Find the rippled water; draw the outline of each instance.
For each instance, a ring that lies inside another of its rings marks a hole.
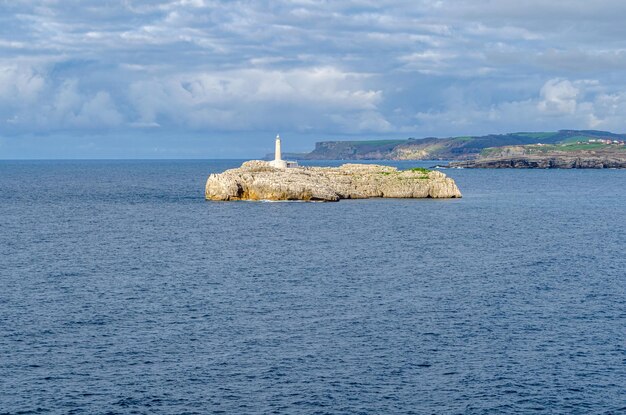
[[[203,201],[203,187],[207,174],[238,165],[239,161],[132,161],[4,162],[0,169],[0,413],[494,413],[622,413],[626,411],[626,223],[626,171],[447,170],[465,194],[461,200],[365,200],[334,203],[220,203]]]

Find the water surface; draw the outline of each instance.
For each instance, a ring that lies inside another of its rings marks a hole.
[[[0,171],[0,413],[536,413],[617,413],[626,411],[626,261],[624,251],[626,204],[626,170],[446,170],[457,182],[465,198],[457,200],[345,200],[338,203],[224,203],[203,201],[203,187],[207,174],[237,166],[241,161],[2,161]],[[403,167],[425,166],[421,163],[396,163]]]

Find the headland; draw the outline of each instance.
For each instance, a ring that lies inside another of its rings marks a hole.
[[[448,167],[465,168],[534,168],[583,169],[626,168],[626,147],[624,141],[612,140],[604,140],[582,141],[552,144],[536,144],[520,146],[508,146],[485,149],[476,159],[461,161],[451,162]]]
[[[517,168],[626,168],[626,135],[594,130],[560,130],[555,132],[523,132],[477,136],[464,136],[445,138],[426,137],[422,139],[343,141],[324,141],[316,143],[315,149],[309,153],[287,153],[287,157],[300,160],[439,160],[455,161],[451,167]]]

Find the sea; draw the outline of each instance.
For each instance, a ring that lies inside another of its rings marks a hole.
[[[0,414],[19,414],[624,414],[626,407],[626,170],[507,170],[451,169],[441,171],[454,178],[463,194],[463,199],[438,200],[374,199],[328,203],[208,202],[202,197],[207,176],[239,165],[243,160],[0,161]],[[387,162],[401,168],[432,166],[435,162]],[[340,161],[307,164],[339,165]]]

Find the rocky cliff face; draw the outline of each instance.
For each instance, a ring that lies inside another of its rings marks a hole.
[[[560,155],[547,155],[543,156],[517,156],[493,158],[486,158],[461,162],[451,162],[448,167],[463,168],[552,168],[566,169],[583,168],[588,169],[617,168],[626,168],[626,157],[622,158],[606,156],[598,156],[586,155],[582,156]]]
[[[356,199],[377,197],[396,198],[460,198],[461,194],[454,181],[438,171],[408,170],[400,171],[395,168],[386,166],[357,164],[346,164],[338,168],[322,167],[301,167],[285,169],[275,169],[264,161],[248,161],[239,168],[228,170],[220,174],[211,174],[207,180],[205,192],[206,199],[223,201],[236,200],[296,200],[319,201],[337,201],[341,199]]]

